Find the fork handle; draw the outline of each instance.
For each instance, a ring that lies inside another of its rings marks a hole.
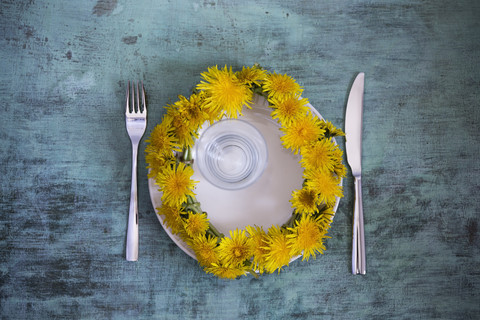
[[[366,274],[366,260],[364,234],[363,207],[362,200],[362,196],[361,177],[355,177],[355,200],[354,211],[353,234],[352,257],[352,274]]]
[[[127,235],[126,252],[126,261],[138,261],[138,244],[139,240],[138,221],[138,208],[137,185],[137,161],[138,145],[132,145],[132,169],[131,190],[130,203],[128,219]]]

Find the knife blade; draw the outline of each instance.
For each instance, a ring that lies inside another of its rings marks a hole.
[[[357,76],[352,86],[350,91],[346,109],[345,129],[346,139],[346,149],[347,161],[351,169],[352,174],[354,178],[355,192],[355,199],[353,225],[352,256],[352,274],[366,274],[366,268],[363,213],[361,178],[362,138],[363,116],[364,80],[365,76],[362,71]]]

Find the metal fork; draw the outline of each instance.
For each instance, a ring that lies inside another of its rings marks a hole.
[[[145,99],[145,92],[142,81],[141,86],[141,93],[139,89],[139,83],[132,82],[130,91],[130,82],[129,80],[126,92],[126,128],[132,144],[132,168],[131,191],[129,212],[127,233],[126,256],[126,260],[131,261],[138,261],[138,241],[139,237],[138,226],[138,209],[137,186],[137,160],[138,146],[141,139],[145,132],[147,120],[147,109]],[[142,104],[140,104],[140,96]]]

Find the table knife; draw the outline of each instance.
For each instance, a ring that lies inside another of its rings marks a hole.
[[[366,265],[364,233],[363,211],[362,198],[361,175],[362,141],[363,106],[364,86],[364,72],[358,74],[351,88],[346,109],[345,129],[346,139],[346,150],[347,160],[354,178],[355,192],[355,199],[353,223],[352,265],[352,274],[366,274]]]

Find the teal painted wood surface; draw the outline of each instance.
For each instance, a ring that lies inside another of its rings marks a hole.
[[[101,0],[97,1],[0,1],[0,314],[3,319],[135,319],[478,319],[480,311],[479,161],[480,71],[480,1],[417,1],[413,0],[325,1],[152,1]],[[331,231],[325,254],[307,263],[297,261],[280,273],[256,279],[245,277],[235,281],[220,280],[206,274],[170,240],[158,222],[149,199],[145,164],[139,167],[140,261],[129,264],[124,258],[130,179],[130,143],[125,129],[123,112],[125,83],[131,79],[144,80],[150,109],[147,133],[160,121],[164,106],[181,94],[187,95],[209,65],[231,65],[235,68],[255,64],[295,77],[304,88],[304,94],[326,119],[343,128],[347,91],[357,71],[366,73],[363,186],[367,256],[367,276],[350,275],[353,181],[350,177],[344,180],[345,191]]]

